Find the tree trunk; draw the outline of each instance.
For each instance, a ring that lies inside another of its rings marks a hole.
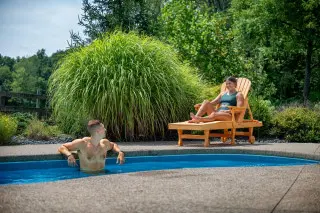
[[[309,39],[308,42],[307,47],[306,64],[305,76],[304,85],[303,95],[304,101],[304,106],[307,107],[308,105],[308,99],[310,90],[310,86],[311,70],[311,58],[312,54],[313,44],[311,39]]]

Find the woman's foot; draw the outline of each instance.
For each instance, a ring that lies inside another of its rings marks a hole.
[[[199,119],[200,117],[191,112],[190,115],[190,116],[192,120],[195,119]]]
[[[194,118],[194,119],[188,121],[188,123],[200,123],[201,122],[198,118]]]

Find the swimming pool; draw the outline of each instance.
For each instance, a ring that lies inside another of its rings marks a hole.
[[[7,184],[24,184],[42,182],[46,182],[70,179],[87,177],[95,175],[103,175],[146,171],[155,170],[177,169],[188,168],[221,167],[250,167],[273,166],[293,166],[302,165],[319,164],[319,161],[309,160],[294,158],[278,157],[274,156],[254,155],[230,154],[190,154],[188,155],[174,155],[152,156],[126,157],[126,163],[122,165],[117,165],[115,158],[106,159],[106,164],[105,171],[98,174],[90,174],[82,172],[76,167],[68,167],[66,160],[27,161],[15,162],[4,162],[0,163],[0,185]]]

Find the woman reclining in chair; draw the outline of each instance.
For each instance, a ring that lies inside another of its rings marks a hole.
[[[196,115],[190,113],[192,120],[187,121],[190,123],[208,122],[215,121],[228,121],[232,120],[231,110],[227,106],[235,106],[242,107],[244,103],[244,98],[242,93],[236,91],[237,83],[237,79],[233,77],[228,77],[226,80],[226,91],[220,94],[212,101],[204,100],[202,104],[197,104],[194,106],[197,111]],[[214,106],[220,103],[220,107],[216,110]],[[206,114],[209,116],[201,117]]]

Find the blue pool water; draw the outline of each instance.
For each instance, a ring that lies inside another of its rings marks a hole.
[[[105,171],[98,174],[88,174],[81,171],[76,167],[68,167],[66,160],[29,161],[17,162],[4,162],[0,163],[0,184],[23,184],[41,182],[45,182],[61,180],[87,177],[95,175],[103,175],[124,173],[157,170],[191,168],[217,167],[250,167],[273,166],[289,166],[315,164],[319,164],[319,161],[308,160],[295,158],[290,158],[270,156],[256,155],[226,154],[192,154],[188,155],[175,155],[127,157],[125,164],[121,165],[116,164],[116,159],[112,158],[106,159],[106,164]]]

